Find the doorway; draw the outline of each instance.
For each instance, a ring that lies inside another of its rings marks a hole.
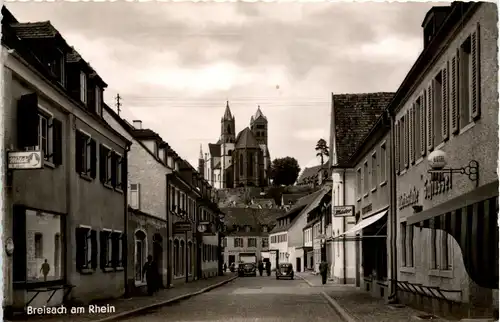
[[[229,265],[232,265],[230,264],[235,263],[235,255],[229,255],[228,262],[229,260]]]
[[[301,272],[301,259],[302,258],[298,257],[296,259],[296,270],[297,272]]]
[[[164,275],[163,262],[163,254],[162,239],[161,235],[157,234],[156,233],[153,237],[153,252],[152,257],[153,255],[153,260],[156,261],[158,270],[161,277],[161,283],[163,287],[163,279]]]

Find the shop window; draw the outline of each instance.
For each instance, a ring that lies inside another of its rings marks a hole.
[[[144,266],[147,260],[147,241],[146,234],[142,231],[138,230],[134,235],[135,243],[134,254],[135,280],[136,283],[141,283],[145,281],[144,270]]]
[[[78,270],[82,273],[89,273],[97,268],[97,232],[89,227],[80,227],[76,229],[76,265]]]

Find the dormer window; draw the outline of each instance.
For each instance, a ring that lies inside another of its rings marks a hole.
[[[262,229],[263,232],[268,232],[268,227],[267,226],[263,226]]]
[[[84,103],[86,104],[87,102],[87,76],[84,72],[80,72],[80,100]]]
[[[56,78],[59,83],[64,86],[65,81],[64,62],[64,54],[58,49],[57,49],[48,64],[49,69]]]
[[[249,226],[245,226],[245,232],[250,232],[251,231],[251,227]]]
[[[175,161],[175,165],[174,169],[175,171],[179,171],[179,162]]]
[[[96,86],[95,91],[95,103],[96,105],[95,110],[97,114],[97,115],[102,116],[102,91],[100,87]]]

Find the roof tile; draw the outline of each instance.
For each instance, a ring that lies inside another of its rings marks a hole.
[[[238,135],[236,139],[235,149],[236,148],[259,148],[259,146],[252,131],[250,130],[251,129],[247,127],[241,131]]]

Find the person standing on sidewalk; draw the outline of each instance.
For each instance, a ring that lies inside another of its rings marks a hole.
[[[258,268],[260,276],[264,275],[263,274],[264,267],[264,263],[261,261],[259,261]]]
[[[319,269],[322,280],[322,284],[325,285],[327,280],[328,270],[328,266],[327,262],[323,261],[322,261],[319,266]]]
[[[156,264],[156,261],[153,261],[153,257],[150,255],[148,255],[146,264],[144,266],[144,274],[146,279],[147,285],[147,289],[148,295],[152,295],[157,291],[159,287],[158,282],[159,284],[159,279],[158,268]]]

